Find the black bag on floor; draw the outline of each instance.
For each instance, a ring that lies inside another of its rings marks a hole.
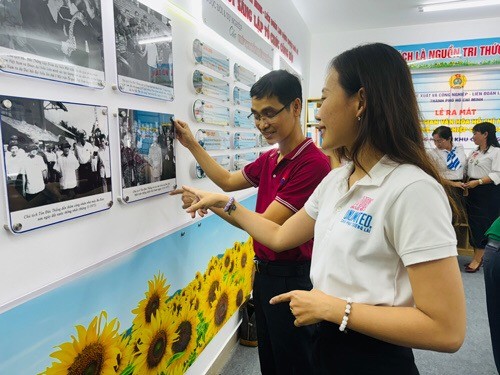
[[[250,299],[240,307],[240,309],[242,316],[242,322],[239,330],[240,344],[245,346],[256,347],[258,346],[255,314],[255,309],[253,299]]]

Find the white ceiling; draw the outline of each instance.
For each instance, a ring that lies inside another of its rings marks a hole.
[[[418,12],[418,6],[428,4],[447,1],[445,0],[291,0],[304,20],[312,34],[393,27],[422,24],[500,17],[500,5],[458,10],[424,13]]]

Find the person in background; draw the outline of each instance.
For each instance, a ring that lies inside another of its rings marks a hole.
[[[53,169],[60,173],[60,180],[59,178],[61,193],[65,199],[74,199],[76,195],[75,189],[78,185],[77,171],[78,171],[81,165],[78,161],[73,152],[71,152],[71,145],[67,141],[61,145],[62,155],[58,156],[57,161]]]
[[[359,46],[344,52],[331,61],[322,94],[322,105],[317,115],[323,135],[322,148],[336,150],[340,157],[352,160],[347,165],[333,170],[319,185],[301,210],[280,225],[252,212],[225,194],[210,193],[187,187],[183,188],[197,197],[187,212],[203,214],[208,207],[220,210],[253,236],[258,241],[278,252],[284,251],[315,236],[311,267],[311,278],[314,287],[311,291],[297,290],[275,296],[269,301],[272,306],[284,306],[294,318],[296,327],[313,326],[317,328],[313,350],[313,367],[306,373],[346,375],[381,374],[418,374],[411,348],[453,352],[459,349],[465,337],[465,299],[457,258],[456,238],[452,223],[452,201],[446,194],[439,174],[425,151],[417,104],[410,71],[400,53],[391,46],[377,43]]]
[[[432,133],[432,137],[436,148],[428,150],[429,155],[434,162],[437,169],[441,176],[449,186],[449,190],[456,204],[460,209],[460,213],[454,221],[460,223],[466,221],[465,214],[462,214],[464,208],[463,199],[464,188],[463,184],[466,161],[466,157],[463,145],[453,142],[453,135],[451,129],[446,126],[438,126]]]
[[[485,234],[486,242],[484,257],[484,275],[486,296],[487,308],[493,352],[497,370],[500,374],[500,215],[493,223]]]
[[[99,139],[99,148],[98,152],[99,166],[99,175],[100,175],[103,192],[111,191],[111,167],[109,149],[108,141],[104,135],[101,135]]]
[[[24,164],[23,162],[26,157],[24,150],[21,154],[17,139],[13,140],[10,140],[7,146],[7,151],[5,154],[5,163],[7,178],[7,192],[10,212],[17,211],[24,208],[24,200],[22,197],[24,188],[23,183],[24,178],[21,172]]]
[[[151,172],[150,170],[151,178],[150,182],[158,182],[161,180],[162,170],[162,165],[163,159],[161,147],[158,143],[158,135],[155,131],[152,136],[153,141],[149,148],[148,156],[148,160],[151,166]]]
[[[57,174],[54,170],[54,166],[56,162],[57,158],[57,155],[54,149],[55,149],[55,145],[52,143],[48,143],[46,146],[46,150],[45,155],[48,168],[48,181],[49,183],[56,182],[57,180]]]
[[[19,150],[19,146],[17,140],[10,140],[7,149],[8,152],[5,155],[5,161],[7,176],[7,183],[14,183],[20,173],[24,158],[26,157],[25,153],[20,155]]]
[[[78,193],[86,193],[91,190],[93,178],[91,161],[94,156],[94,146],[85,140],[85,132],[78,132],[76,140],[78,140],[74,144],[75,155],[80,165],[78,169]]]
[[[436,163],[437,170],[441,175],[450,185],[463,190],[462,181],[463,183],[464,170],[466,159],[464,148],[461,144],[453,144],[453,135],[451,129],[446,126],[438,126],[432,133],[432,137],[436,148],[430,150],[429,155]]]
[[[28,145],[28,155],[23,160],[21,171],[24,177],[23,189],[25,198],[29,202],[45,189],[45,182],[47,179],[47,166],[40,155],[38,155],[38,147],[35,143]]]
[[[302,105],[302,89],[299,79],[285,70],[276,70],[264,75],[252,87],[250,93],[252,99],[251,112],[257,128],[269,144],[279,146],[264,153],[258,159],[236,172],[229,172],[219,165],[198,143],[185,122],[175,121],[177,138],[183,146],[187,147],[208,177],[224,191],[235,191],[251,187],[258,187],[256,209],[256,216],[265,218],[271,222],[281,224],[302,208],[308,197],[330,170],[329,160],[302,131],[300,120]],[[253,291],[256,319],[259,357],[262,374],[308,374],[312,366],[311,347],[313,327],[294,328],[294,319],[285,305],[270,306],[268,302],[272,296],[296,289],[310,290],[312,286],[309,276],[309,271],[312,247],[312,238],[297,243],[285,252],[276,252],[274,248],[263,244],[261,240],[254,241],[256,270]],[[229,223],[237,225],[234,220],[219,208],[213,211]],[[190,206],[192,195],[183,195],[184,206]]]
[[[471,262],[465,266],[465,272],[472,273],[477,272],[481,265],[484,252],[484,234],[500,213],[500,145],[497,139],[495,125],[488,122],[477,123],[473,128],[473,142],[479,147],[467,157],[466,172],[468,182],[464,183],[463,187],[468,189],[468,195],[466,201],[468,224],[470,229],[470,244],[474,249],[474,256]]]

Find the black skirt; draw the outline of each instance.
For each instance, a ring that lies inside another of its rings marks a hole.
[[[314,374],[319,375],[333,374],[338,375],[418,375],[419,373],[415,363],[412,349],[388,343],[350,330],[346,333],[339,331],[337,323],[321,322],[317,326],[313,351],[313,362],[315,366]]]
[[[486,242],[485,233],[496,219],[500,216],[500,185],[496,185],[492,184],[479,185],[473,189],[469,189],[469,193],[466,199],[468,223],[470,231],[470,245],[475,248],[484,249]]]

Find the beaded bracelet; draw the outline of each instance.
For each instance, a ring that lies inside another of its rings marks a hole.
[[[339,330],[343,332],[347,333],[347,331],[346,329],[350,313],[352,304],[352,299],[347,297],[346,304],[344,315],[341,323],[339,327]]]
[[[231,215],[231,212],[235,210],[236,209],[236,205],[233,203],[235,202],[235,198],[233,197],[231,197],[225,206],[223,210],[223,211],[228,213],[228,215]]]

